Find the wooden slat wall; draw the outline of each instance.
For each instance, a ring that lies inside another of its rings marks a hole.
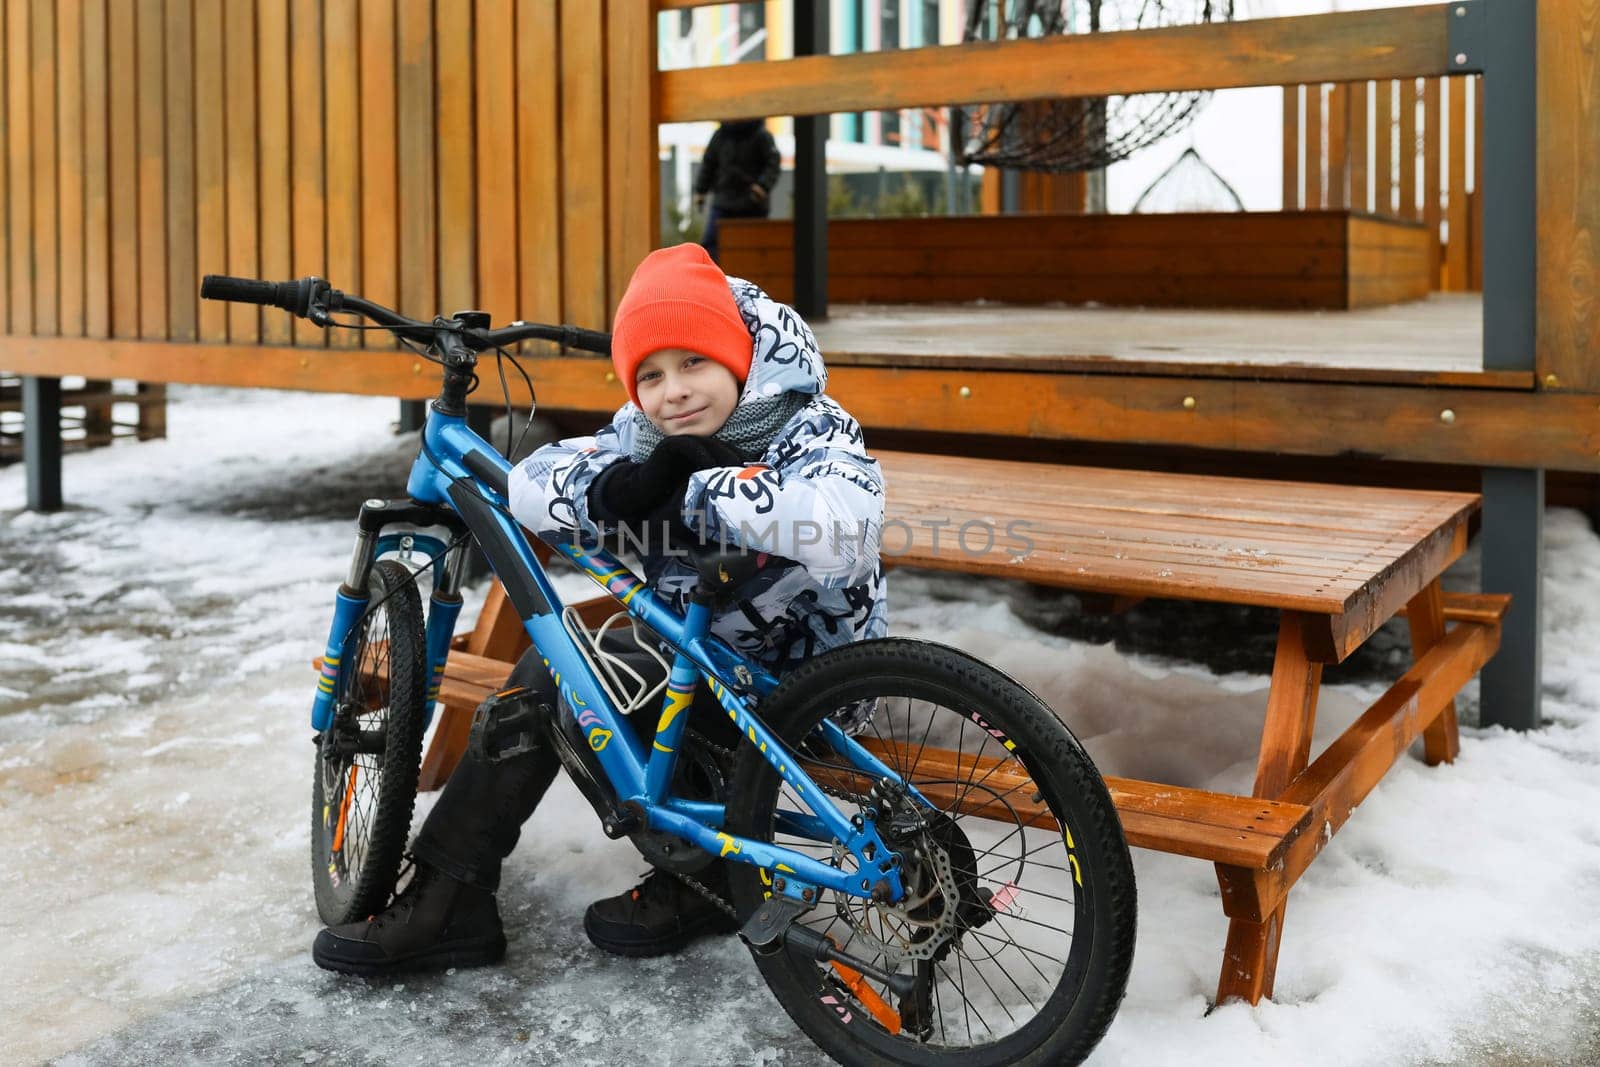
[[[1351,210],[1425,221],[1442,235],[1429,258],[1436,290],[1481,290],[1481,251],[1475,251],[1482,228],[1482,205],[1477,193],[1482,173],[1482,77],[1442,78],[1418,79],[1285,88],[1283,145],[1285,210],[1348,206]],[[1296,109],[1303,90],[1305,113],[1303,122]],[[1469,122],[1475,132],[1469,145],[1467,131]]]
[[[500,323],[521,317],[603,328],[635,265],[658,241],[654,0],[0,0],[0,245],[0,330],[11,334],[350,347],[363,345],[363,334],[319,329],[280,313],[198,300],[199,278],[210,272],[283,280],[311,273],[416,316],[483,307]],[[387,335],[368,334],[365,344],[390,347]]]

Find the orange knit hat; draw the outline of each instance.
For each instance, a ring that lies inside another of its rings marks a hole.
[[[614,367],[631,400],[638,401],[635,379],[639,365],[654,352],[674,347],[693,351],[726,367],[744,384],[752,361],[753,341],[739,313],[725,275],[699,244],[685,243],[652,252],[639,263],[616,310],[611,348]]]

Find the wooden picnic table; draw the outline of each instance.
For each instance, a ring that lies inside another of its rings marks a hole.
[[[1279,633],[1252,793],[1248,797],[1115,777],[1106,778],[1130,844],[1214,862],[1229,925],[1216,1000],[1270,998],[1289,889],[1402,753],[1420,736],[1429,765],[1453,761],[1458,749],[1454,696],[1495,652],[1508,596],[1441,593],[1440,575],[1467,545],[1468,520],[1481,504],[1477,494],[1315,484],[877,452],[889,490],[883,552],[891,564],[1018,578],[1103,596],[1120,605],[1146,597],[1213,601],[1279,610]],[[459,757],[472,707],[502,682],[528,638],[496,589],[471,634],[458,637],[440,694],[447,713],[423,768],[423,788],[440,785]],[[1310,749],[1323,664],[1340,662],[1397,613],[1406,617],[1413,645],[1413,666],[1313,762]],[[617,610],[613,602],[599,597],[583,610],[596,619]]]

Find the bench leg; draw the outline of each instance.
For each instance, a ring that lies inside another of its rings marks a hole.
[[[437,723],[433,738],[420,768],[418,788],[422,793],[442,788],[465,752],[471,724],[476,709],[451,705],[440,705],[437,710]]]
[[[464,651],[513,664],[531,643],[500,581],[494,580],[474,629],[467,639]],[[438,717],[432,740],[423,760],[419,776],[419,790],[424,792],[442,788],[465,752],[471,724],[476,708],[440,704],[436,712]]]
[[[1307,657],[1304,636],[1305,615],[1294,612],[1283,612],[1253,792],[1253,797],[1277,799],[1308,763],[1322,668]],[[1260,923],[1234,917],[1230,921],[1216,1000],[1219,1004],[1236,997],[1253,1004],[1271,996],[1286,904],[1282,903]]]
[[[1439,580],[1435,579],[1408,603],[1406,616],[1413,648],[1413,664],[1419,660],[1445,636],[1445,623],[1442,592]],[[1459,732],[1455,701],[1451,700],[1441,710],[1436,718],[1423,731],[1425,761],[1429,766],[1453,762],[1459,751]]]

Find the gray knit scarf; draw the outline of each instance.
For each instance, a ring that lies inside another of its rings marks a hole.
[[[812,395],[790,391],[776,397],[749,399],[739,404],[728,420],[712,437],[731,446],[747,461],[754,461],[763,456],[778,432],[813,399]],[[639,409],[632,416],[635,433],[631,456],[634,461],[643,462],[664,439],[664,435]]]

